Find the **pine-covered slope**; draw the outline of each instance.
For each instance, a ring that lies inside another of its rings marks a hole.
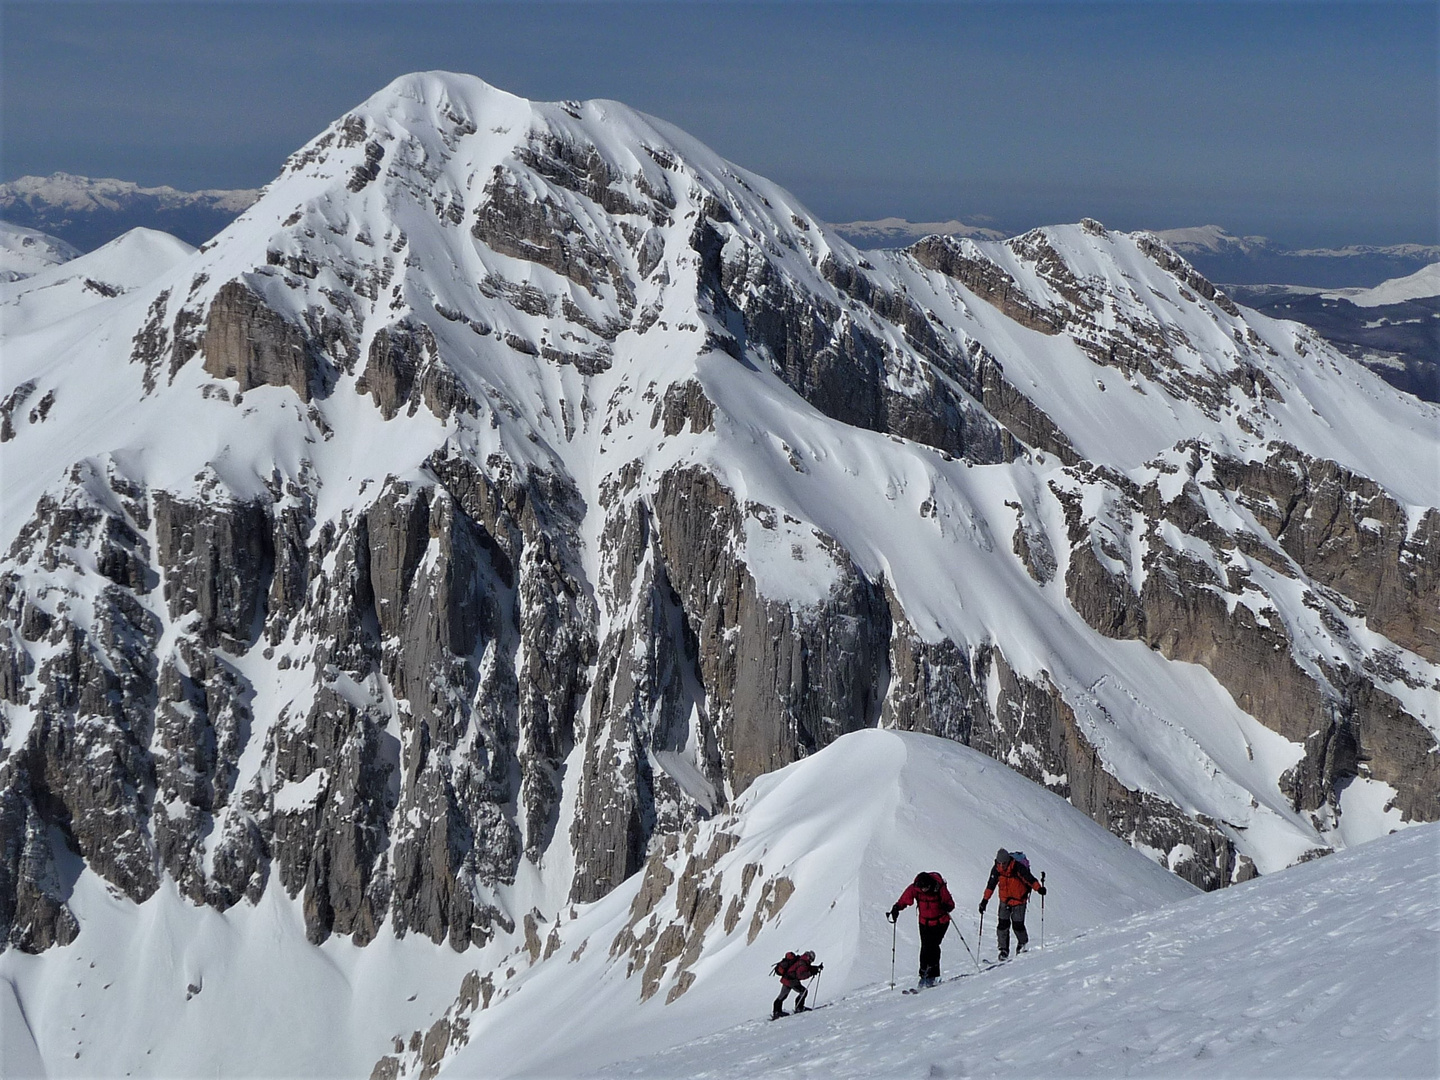
[[[421,934],[461,949],[523,934],[526,914],[599,899],[637,870],[663,839],[724,808],[758,778],[855,730],[878,725],[943,735],[1008,762],[1189,881],[1212,888],[1438,815],[1436,411],[1395,392],[1302,329],[1241,310],[1158,241],[1083,222],[996,242],[930,237],[903,251],[858,253],[776,186],[724,161],[674,128],[611,102],[533,104],[458,75],[401,78],[298,151],[262,197],[211,243],[67,317],[6,323],[0,652],[0,921],[7,943],[32,952],[75,939],[66,849],[132,902],[169,889],[222,911],[282,892],[298,904],[310,939]],[[24,311],[46,303],[26,281],[2,287],[0,303]]]

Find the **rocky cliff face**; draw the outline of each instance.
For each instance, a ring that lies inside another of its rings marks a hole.
[[[14,398],[52,403],[7,431],[6,464],[35,477],[6,491],[7,553],[0,583],[0,931],[6,944],[33,951],[74,938],[63,848],[136,902],[169,885],[220,910],[279,888],[301,906],[310,939],[416,932],[459,949],[536,931],[536,908],[597,899],[636,872],[675,877],[678,836],[725,808],[759,776],[876,723],[956,739],[1008,763],[1196,884],[1215,888],[1332,846],[1440,813],[1436,755],[1440,521],[1411,462],[1434,452],[1434,414],[1385,390],[1292,326],[1248,316],[1154,238],[1109,233],[1093,221],[995,242],[929,238],[906,251],[863,255],[826,231],[785,192],[611,103],[533,105],[455,76],[403,79],[300,150],[264,197],[205,251],[104,309],[104,331],[82,335],[58,357],[25,335],[13,340]],[[694,851],[679,921],[661,931],[641,909],[612,948],[644,972],[683,959],[726,902],[705,892],[705,868],[725,853]],[[1338,401],[1399,432],[1386,455],[1357,454]]]

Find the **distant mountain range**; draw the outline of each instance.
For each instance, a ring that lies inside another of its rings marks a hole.
[[[954,219],[938,222],[914,222],[898,217],[888,217],[876,220],[832,224],[831,229],[860,248],[904,248],[928,235],[945,235],[986,239],[1004,239],[1008,234],[1004,231]]]
[[[1154,233],[1211,279],[1232,284],[1254,285],[1277,283],[1328,289],[1371,287],[1389,279],[1409,275],[1440,259],[1440,245],[1412,243],[1389,245],[1352,245],[1336,248],[1288,248],[1261,236],[1236,237],[1215,224],[1197,227],[1159,230]]]
[[[1274,318],[1292,319],[1310,326],[1351,357],[1363,363],[1392,384],[1428,401],[1440,401],[1440,268],[1439,261],[1405,277],[1392,279],[1370,289],[1327,290],[1293,285],[1228,286],[1229,291],[1239,301]]]
[[[257,189],[185,191],[166,186],[148,188],[117,179],[98,179],[58,172],[48,177],[26,176],[0,186],[0,217],[9,223],[48,233],[83,251],[91,251],[138,226],[163,231],[196,246],[211,238],[260,196]]]
[[[1351,245],[1335,248],[1289,248],[1262,236],[1235,236],[1217,224],[1151,231],[1213,281],[1249,285],[1283,283],[1320,289],[1363,288],[1412,273],[1440,259],[1440,245],[1412,243],[1389,245]],[[955,220],[923,223],[893,217],[869,221],[855,221],[831,226],[839,234],[859,247],[897,248],[907,246],[924,236],[936,234],[989,239],[1005,238],[1010,232]]]

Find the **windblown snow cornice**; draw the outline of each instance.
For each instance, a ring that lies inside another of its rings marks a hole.
[[[994,242],[931,236],[902,251],[859,253],[780,188],[723,160],[675,128],[612,102],[531,103],[464,76],[428,72],[399,79],[296,152],[254,205],[197,253],[149,251],[146,275],[110,247],[5,287],[4,490],[0,920],[12,945],[37,950],[76,934],[51,837],[134,900],[172,880],[194,901],[224,908],[280,887],[302,905],[311,936],[420,932],[460,948],[514,932],[532,907],[596,899],[641,866],[656,840],[724,807],[756,778],[859,728],[878,724],[947,735],[1008,762],[1188,879],[1210,888],[1440,813],[1435,708],[1440,514],[1433,510],[1436,417],[1301,329],[1239,308],[1154,236],[1111,233],[1092,220]]]

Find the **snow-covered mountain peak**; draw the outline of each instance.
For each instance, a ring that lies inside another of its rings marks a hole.
[[[459,949],[529,947],[535,914],[601,900],[675,836],[725,812],[768,774],[861,729],[882,726],[942,735],[1008,762],[1177,875],[1212,889],[1439,814],[1436,596],[1440,522],[1433,487],[1436,413],[1393,391],[1298,327],[1240,309],[1162,242],[1084,221],[1002,240],[929,236],[900,251],[858,252],[778,186],[730,164],[675,128],[612,102],[531,103],[464,76],[428,72],[398,80],[309,141],[247,211],[194,253],[141,235],[125,239],[132,276],[40,312],[41,298],[87,288],[82,272],[13,287],[5,331],[0,658],[6,836],[0,902],[9,942],[38,952],[83,933],[54,868],[67,848],[134,902],[168,889],[215,909],[276,903],[317,942],[344,935],[359,944],[417,933]]]

